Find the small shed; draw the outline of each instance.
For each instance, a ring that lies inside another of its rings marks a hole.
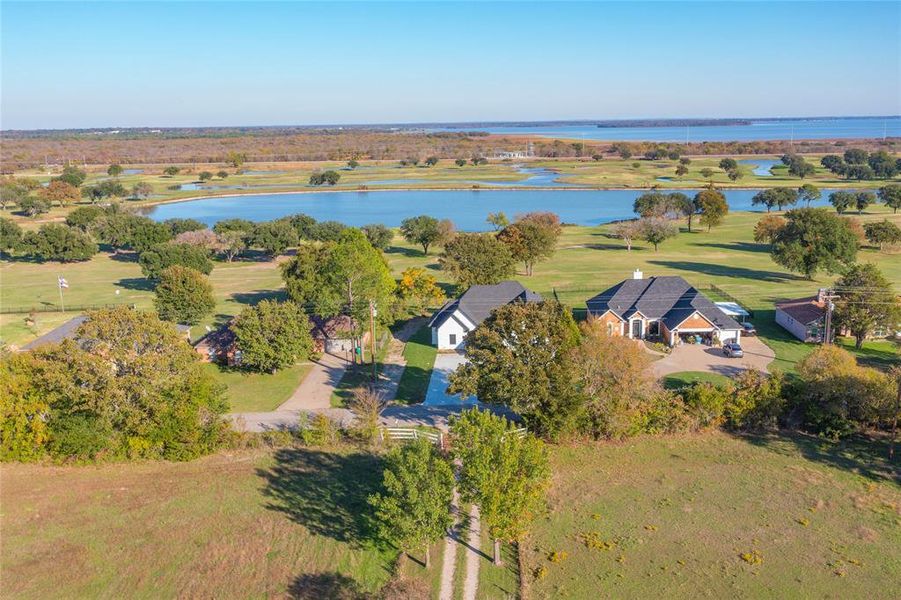
[[[340,315],[328,317],[324,317],[312,314],[309,318],[311,325],[311,333],[314,343],[314,348],[316,352],[333,354],[353,351],[353,323],[351,317],[347,315]],[[367,338],[364,334],[364,343]]]
[[[230,328],[232,321],[230,321],[219,328],[208,333],[199,340],[194,346],[196,352],[201,356],[204,361],[209,362],[225,364],[229,366],[235,366],[240,364],[241,355],[236,346],[236,336]]]

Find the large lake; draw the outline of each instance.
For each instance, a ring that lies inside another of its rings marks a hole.
[[[594,125],[517,126],[449,127],[435,128],[436,131],[483,131],[494,134],[511,135],[531,135],[540,137],[616,141],[649,141],[672,142],[784,140],[848,138],[876,138],[901,136],[901,117],[885,118],[857,118],[766,120],[754,120],[748,125],[723,125],[680,127],[598,127]]]
[[[632,206],[636,197],[649,190],[619,190],[573,191],[553,190],[503,191],[498,190],[326,192],[251,195],[208,198],[160,205],[147,209],[146,214],[158,222],[170,218],[194,218],[209,225],[226,218],[241,218],[257,221],[270,220],[296,213],[305,213],[319,220],[334,220],[353,226],[380,223],[393,227],[408,217],[424,214],[452,220],[460,231],[479,231],[488,228],[485,219],[488,213],[502,211],[509,216],[532,211],[551,211],[557,213],[563,222],[590,226],[633,217]],[[758,190],[729,190],[725,192],[731,210],[752,210],[751,198]],[[814,205],[828,206],[827,197],[831,190],[823,190],[823,198]],[[698,190],[680,190],[692,197]]]

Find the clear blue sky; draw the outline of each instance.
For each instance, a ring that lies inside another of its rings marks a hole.
[[[901,113],[901,2],[841,2],[487,3],[265,3],[261,2],[139,3],[18,3],[2,1],[2,99],[0,125],[3,129],[126,126],[254,125],[658,117],[869,115]]]

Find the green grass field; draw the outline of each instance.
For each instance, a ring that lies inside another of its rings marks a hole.
[[[334,450],[287,449],[227,452],[188,463],[155,462],[75,467],[4,464],[1,475],[3,550],[0,560],[4,598],[126,598],[205,597],[232,598],[292,597],[329,598],[351,591],[373,593],[392,576],[396,552],[373,547],[365,519],[366,496],[374,491],[380,476],[377,457],[351,448]]]
[[[398,386],[396,399],[401,402],[411,404],[422,402],[425,398],[437,351],[435,347],[431,345],[431,330],[426,326],[422,326],[407,343],[404,350],[404,357],[407,363]]]
[[[664,387],[668,389],[678,389],[696,383],[710,383],[720,386],[729,382],[729,378],[720,374],[707,372],[688,371],[670,374],[664,377],[662,382]]]
[[[758,598],[767,597],[896,598],[897,576],[901,567],[901,491],[898,466],[886,463],[886,445],[834,445],[801,436],[734,437],[720,432],[671,438],[640,438],[624,442],[555,448],[552,453],[553,482],[549,515],[539,522],[525,547],[531,598],[634,598],[675,597]],[[555,563],[548,559],[551,552],[566,552],[566,558]],[[543,567],[546,576],[534,578]]]
[[[249,372],[213,364],[205,365],[218,381],[227,387],[227,396],[232,412],[264,412],[274,410],[289,398],[293,392],[312,368],[312,363],[302,363],[273,374]]]

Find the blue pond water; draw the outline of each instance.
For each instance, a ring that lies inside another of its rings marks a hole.
[[[124,169],[123,172],[124,175],[134,175],[143,173],[145,171],[142,169]]]
[[[151,207],[145,213],[153,219],[160,221],[171,218],[193,218],[210,225],[222,219],[235,218],[263,221],[301,212],[320,220],[336,220],[354,227],[374,222],[397,227],[404,218],[426,213],[440,219],[451,219],[460,231],[480,231],[488,228],[485,219],[489,212],[503,211],[510,217],[530,211],[551,211],[557,213],[563,222],[581,225],[595,225],[633,217],[632,206],[635,198],[646,190],[567,191],[562,190],[526,190],[520,191],[480,190],[440,191],[320,192],[208,198]],[[752,210],[751,199],[757,190],[730,190],[725,192],[731,210]],[[827,197],[831,190],[823,190],[823,198],[813,205],[820,206],[828,205]],[[698,190],[682,190],[685,194],[694,195]]]
[[[599,127],[592,125],[517,126],[451,127],[435,129],[439,131],[483,131],[494,134],[529,135],[540,137],[619,141],[657,141],[666,142],[733,141],[848,138],[876,138],[901,136],[901,116],[886,118],[854,118],[771,120],[755,120],[749,125],[739,125],[683,127]]]
[[[774,166],[782,164],[781,160],[767,159],[747,159],[738,161],[741,165],[750,165],[754,166],[753,173],[756,175],[765,177],[773,175],[770,169]]]

